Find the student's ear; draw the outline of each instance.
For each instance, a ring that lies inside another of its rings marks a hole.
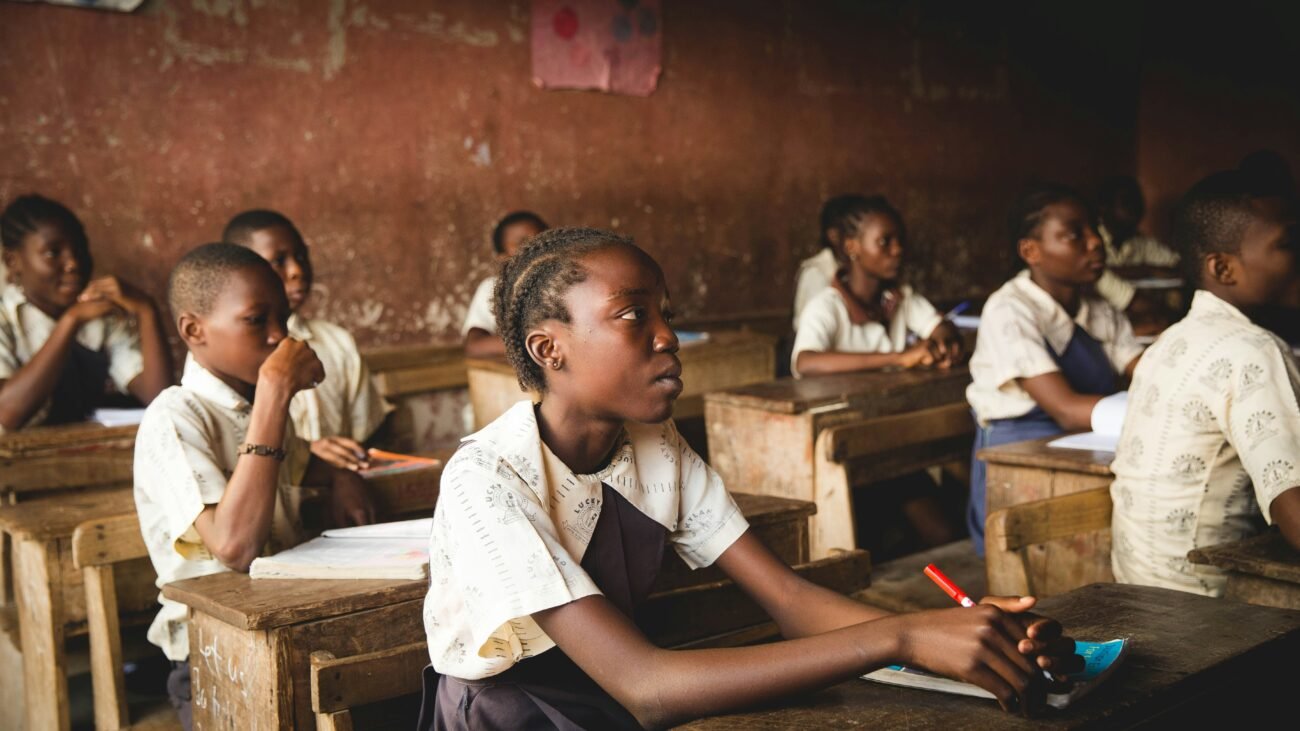
[[[206,337],[201,319],[189,312],[182,312],[177,321],[177,329],[180,337],[187,347],[192,349],[197,346],[203,346],[206,342]]]
[[[11,281],[16,281],[16,276],[20,273],[21,265],[20,258],[15,250],[4,249],[0,256],[0,261],[2,261],[6,272],[6,277]]]
[[[1203,264],[1203,273],[1207,280],[1214,281],[1222,286],[1231,287],[1237,284],[1237,278],[1236,263],[1233,257],[1224,253],[1216,252],[1207,255]]]
[[[1037,264],[1040,257],[1039,243],[1036,239],[1030,238],[1023,238],[1019,240],[1017,248],[1019,256],[1026,264],[1031,265]]]
[[[557,369],[563,365],[563,355],[561,346],[548,327],[543,326],[529,332],[525,339],[525,347],[531,359],[545,371]]]

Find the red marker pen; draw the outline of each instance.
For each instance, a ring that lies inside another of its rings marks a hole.
[[[924,573],[955,601],[965,608],[973,607],[977,604],[967,595],[940,570],[933,564],[928,564],[924,569]]]

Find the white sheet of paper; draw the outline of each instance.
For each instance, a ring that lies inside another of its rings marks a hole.
[[[408,579],[426,578],[428,574],[428,539],[353,539],[343,540],[319,537],[271,556],[257,558],[252,562],[249,572],[251,578]]]
[[[1127,407],[1127,392],[1123,391],[1103,398],[1094,407],[1091,417],[1092,431],[1062,437],[1048,443],[1048,447],[1112,452],[1116,451]]]
[[[419,519],[373,524],[369,525],[330,529],[323,531],[321,535],[328,538],[367,539],[410,539],[427,540],[432,532],[432,517]]]
[[[101,408],[94,411],[91,417],[92,421],[108,426],[138,425],[144,417],[145,408],[130,409],[108,408]]]

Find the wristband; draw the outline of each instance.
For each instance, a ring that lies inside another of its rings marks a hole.
[[[287,455],[283,448],[251,443],[242,443],[237,450],[237,455],[249,454],[261,457],[271,457],[278,461],[283,461]]]

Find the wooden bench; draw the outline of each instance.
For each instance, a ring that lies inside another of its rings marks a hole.
[[[353,711],[354,707],[385,701],[422,692],[422,669],[429,664],[428,645],[422,641],[389,649],[339,658],[330,652],[318,651],[310,654],[310,676],[312,709],[318,731],[354,731]],[[414,718],[409,725],[414,726]]]
[[[1193,563],[1215,566],[1228,572],[1224,598],[1253,604],[1300,610],[1300,552],[1289,545],[1275,527],[1257,536],[1234,542],[1192,550],[1187,557]]]
[[[1110,558],[1111,497],[1107,487],[1016,505],[994,512],[986,521],[986,562],[990,593],[997,595],[1033,595],[1040,598],[1062,593],[1092,583],[1114,581]],[[1051,561],[1034,561],[1034,552],[1042,552],[1045,543],[1064,540],[1072,542],[1058,547]],[[1069,545],[1077,545],[1087,549],[1071,553]]]
[[[812,532],[812,556],[825,556],[837,549],[850,549],[856,547],[852,502],[854,486],[905,475],[933,466],[968,459],[974,436],[974,424],[968,407],[962,402],[879,418],[867,418],[827,427],[817,437],[814,449],[814,479],[809,496],[818,506]]]

